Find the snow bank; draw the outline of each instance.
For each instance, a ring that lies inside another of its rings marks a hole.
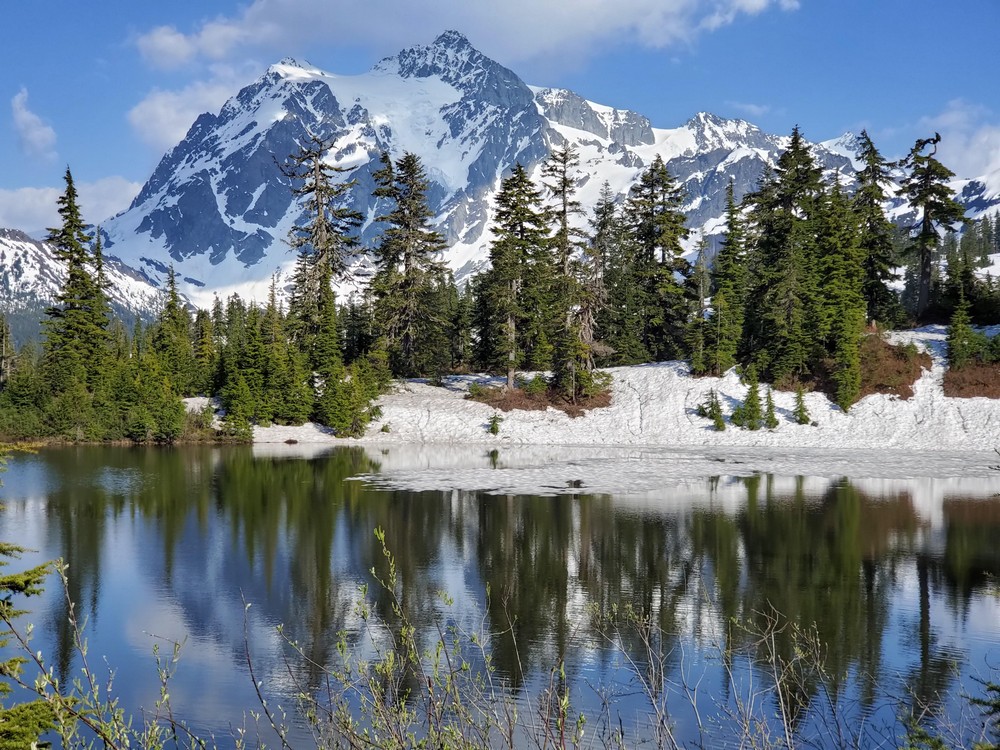
[[[441,443],[492,447],[530,445],[808,448],[845,451],[897,449],[907,451],[989,451],[1000,445],[1000,401],[982,398],[962,399],[944,397],[942,386],[946,329],[940,325],[892,334],[893,343],[912,342],[932,355],[933,367],[916,382],[911,400],[885,395],[867,396],[845,413],[821,393],[806,393],[806,405],[814,425],[800,425],[793,423],[794,392],[773,392],[779,427],[773,430],[748,431],[728,425],[724,432],[714,431],[710,420],[697,416],[696,409],[715,389],[728,419],[734,407],[744,399],[746,390],[733,370],[720,378],[692,378],[685,363],[671,362],[608,369],[613,378],[611,406],[574,419],[555,409],[504,413],[498,436],[489,434],[487,427],[493,408],[464,398],[472,382],[490,382],[488,377],[463,376],[449,379],[442,388],[411,380],[381,399],[382,419],[371,425],[362,443]],[[358,440],[340,440],[313,424],[299,427],[256,428],[255,444],[295,442],[302,443],[358,444]]]

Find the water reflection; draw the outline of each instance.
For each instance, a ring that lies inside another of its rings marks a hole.
[[[353,447],[305,458],[257,454],[242,448],[127,449],[74,447],[12,461],[5,491],[9,511],[0,518],[0,538],[8,538],[10,516],[36,517],[37,538],[20,540],[70,564],[69,593],[93,640],[121,674],[120,685],[139,702],[156,686],[138,687],[150,677],[149,644],[135,634],[148,631],[190,642],[176,697],[198,715],[196,723],[222,733],[254,702],[245,677],[245,634],[271,689],[280,695],[288,679],[273,626],[281,622],[309,658],[297,674],[316,687],[332,658],[337,634],[345,630],[356,648],[366,648],[355,608],[359,585],[387,575],[385,557],[372,529],[381,528],[397,563],[399,609],[428,645],[438,637],[434,622],[453,622],[473,630],[485,622],[497,666],[515,687],[537,679],[560,661],[567,663],[570,684],[596,681],[611,671],[607,641],[593,614],[628,602],[651,616],[680,649],[724,654],[751,653],[753,633],[765,628],[774,612],[805,629],[813,626],[826,651],[826,691],[855,691],[863,710],[872,710],[886,681],[901,673],[916,699],[930,704],[957,687],[955,663],[981,664],[1000,631],[1000,607],[988,591],[1000,573],[1000,505],[995,478],[928,488],[916,482],[802,478],[755,474],[685,481],[636,499],[576,493],[560,477],[553,480],[565,494],[550,496],[378,489],[352,478],[376,474],[395,456]],[[40,641],[64,682],[75,666],[64,601],[54,595],[46,600],[44,641]],[[786,698],[796,717],[805,715],[821,687],[815,676],[806,676]],[[372,610],[392,626],[400,624],[389,591],[370,586]],[[774,653],[791,662],[796,648],[791,626],[775,632]],[[502,453],[481,455],[484,466],[517,469]],[[641,660],[642,643],[626,639],[623,645]],[[441,590],[457,599],[450,608],[441,601]]]

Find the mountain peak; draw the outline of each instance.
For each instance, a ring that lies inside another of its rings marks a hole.
[[[443,32],[435,39],[431,46],[437,48],[454,49],[473,48],[466,36],[459,31],[451,29]]]

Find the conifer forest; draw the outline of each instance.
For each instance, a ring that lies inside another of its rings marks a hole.
[[[61,223],[47,237],[69,270],[55,304],[46,310],[41,341],[16,348],[5,322],[0,353],[0,436],[7,440],[124,441],[167,443],[182,440],[248,440],[253,425],[321,423],[340,436],[358,436],[379,412],[373,402],[394,378],[439,378],[459,372],[488,372],[505,377],[508,389],[518,387],[518,371],[547,371],[548,399],[576,403],[608,387],[597,368],[676,359],[688,360],[692,375],[720,375],[736,365],[750,380],[792,390],[822,390],[845,412],[861,397],[862,341],[875,330],[933,322],[952,323],[948,344],[952,369],[1000,362],[1000,342],[976,332],[973,326],[1000,323],[1000,286],[981,270],[1000,249],[1000,218],[991,215],[969,223],[946,183],[953,173],[936,158],[937,139],[919,140],[903,161],[889,164],[866,133],[861,133],[856,184],[846,187],[837,174],[825,178],[796,127],[786,150],[754,191],[738,199],[729,185],[724,237],[716,243],[701,242],[691,262],[681,190],[660,157],[653,160],[623,202],[606,186],[597,205],[586,211],[574,194],[583,171],[573,147],[554,148],[536,185],[519,163],[504,177],[496,202],[488,267],[459,287],[440,258],[445,239],[432,228],[425,165],[411,152],[394,159],[386,154],[375,176],[381,234],[368,248],[357,239],[361,216],[345,206],[346,176],[323,159],[328,145],[314,138],[280,166],[305,211],[287,240],[297,259],[291,279],[273,280],[267,302],[216,298],[211,310],[193,309],[179,296],[172,271],[157,318],[128,330],[109,313],[99,231],[86,223],[69,168],[58,207]],[[340,297],[355,257],[369,255],[374,271],[364,286]],[[182,397],[217,397],[225,420],[213,430],[213,410],[186,415]],[[909,204],[916,222],[899,227],[888,220],[884,207],[895,199]],[[888,186],[894,169],[905,174],[898,191]]]

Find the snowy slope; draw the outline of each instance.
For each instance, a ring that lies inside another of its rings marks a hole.
[[[52,304],[65,279],[66,273],[65,265],[54,257],[51,247],[16,230],[0,229],[0,311],[10,320],[18,340],[25,340],[38,330],[38,320],[46,306]],[[109,284],[108,294],[113,313],[130,324],[137,317],[149,317],[160,308],[162,293],[133,269],[114,258],[106,258],[105,270]]]
[[[727,417],[747,393],[733,370],[721,378],[692,378],[685,363],[673,362],[609,369],[613,377],[613,404],[573,420],[557,410],[506,413],[498,436],[490,435],[485,427],[494,410],[486,405],[464,399],[465,391],[474,377],[452,379],[444,389],[413,381],[382,399],[383,421],[371,426],[366,440],[393,443],[444,443],[485,447],[515,445],[564,445],[710,447],[755,447],[863,451],[893,449],[909,451],[988,451],[1000,446],[1000,401],[982,398],[968,399],[946,398],[942,391],[945,327],[934,326],[892,334],[894,342],[912,342],[932,355],[933,367],[915,383],[915,397],[904,401],[892,396],[874,395],[862,399],[845,414],[821,393],[806,393],[806,406],[815,425],[798,425],[792,421],[795,393],[773,392],[780,425],[776,430],[748,431],[731,427],[716,433],[709,420],[696,416],[697,405],[705,402],[711,390],[717,391]],[[341,442],[311,427],[277,428],[257,429],[256,442]],[[390,433],[380,433],[381,425],[390,424]]]

